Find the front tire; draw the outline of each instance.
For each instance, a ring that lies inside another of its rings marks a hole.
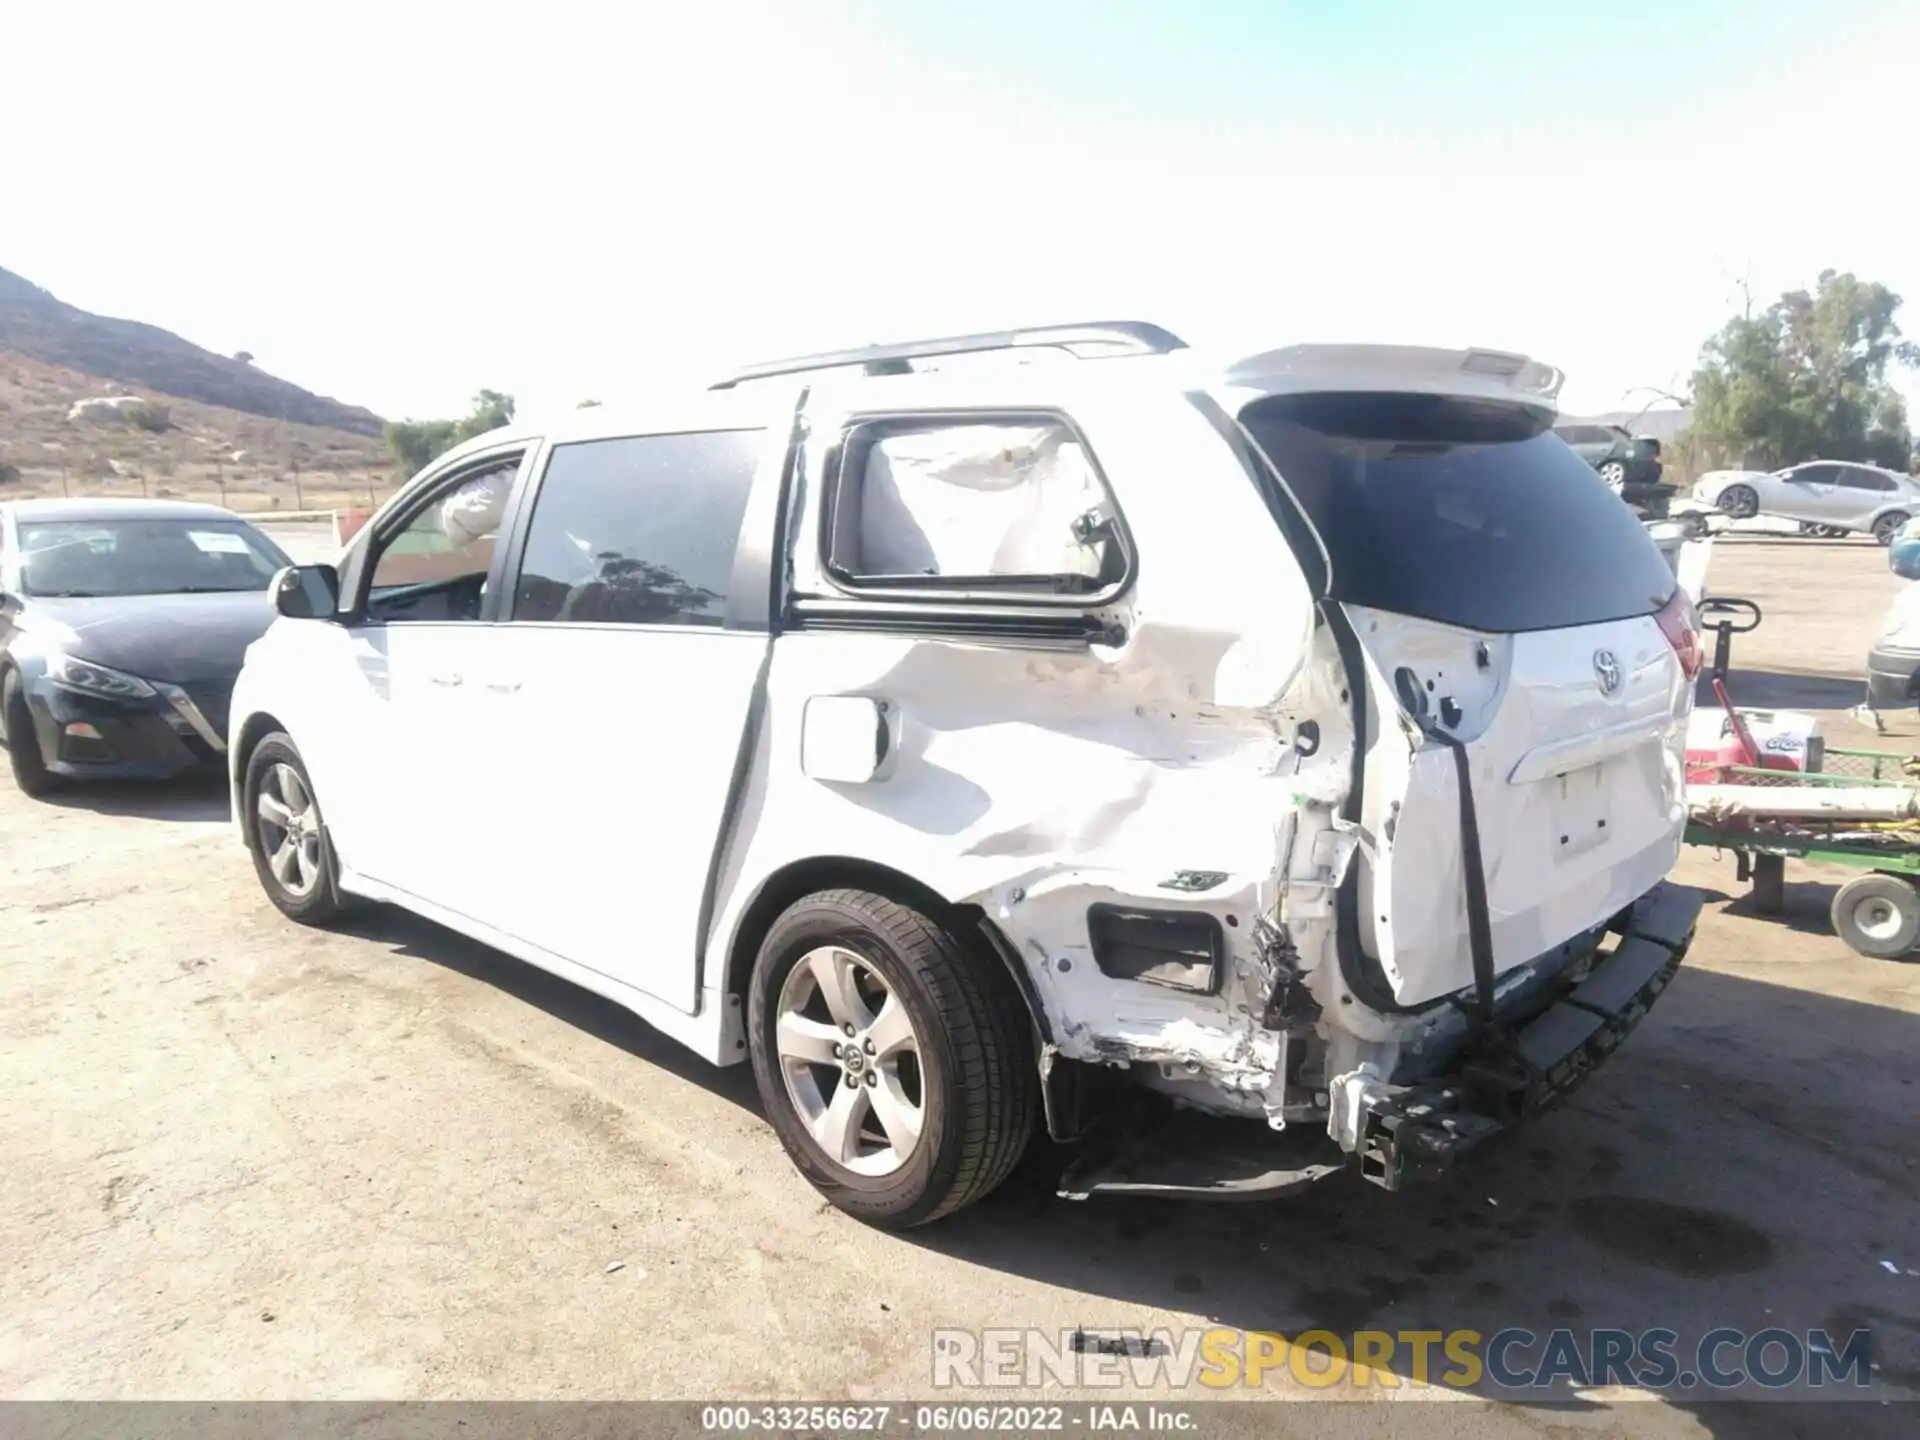
[[[1920,894],[1908,881],[1898,876],[1875,873],[1856,877],[1840,887],[1831,904],[1830,917],[1836,934],[1856,953],[1873,958],[1898,958],[1911,952],[1920,938]]]
[[[1883,547],[1890,546],[1894,538],[1911,517],[1902,512],[1893,512],[1881,516],[1874,521],[1872,528],[1872,535],[1876,542]]]
[[[3,719],[10,768],[18,789],[30,798],[42,798],[58,790],[63,778],[54,774],[46,766],[25,694],[17,672],[9,669],[0,680],[0,715]]]
[[[298,750],[287,734],[276,732],[262,739],[249,757],[243,784],[241,813],[247,842],[261,885],[274,905],[293,921],[324,927],[338,919],[345,909],[337,888],[337,864],[312,785]]]
[[[1719,498],[1719,508],[1732,519],[1741,520],[1753,518],[1760,512],[1757,493],[1748,485],[1738,484],[1728,487]]]
[[[804,898],[778,917],[759,949],[749,988],[748,1022],[754,1075],[764,1108],[789,1157],[820,1193],[854,1218],[895,1229],[926,1224],[985,1196],[1010,1174],[1027,1145],[1039,1105],[1030,1019],[1012,982],[994,957],[980,954],[923,911],[872,893],[837,889]]]
[[[1622,462],[1615,460],[1604,462],[1598,469],[1599,477],[1608,485],[1616,489],[1624,484],[1626,476],[1625,466]]]

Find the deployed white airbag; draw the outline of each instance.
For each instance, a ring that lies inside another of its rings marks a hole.
[[[439,511],[439,527],[457,548],[498,533],[515,474],[513,467],[501,467],[487,472],[462,485],[442,502]]]
[[[1104,541],[1074,539],[1074,520],[1105,503],[1105,492],[1074,435],[1061,425],[975,425],[896,433],[879,439],[868,450],[862,476],[855,572],[863,576],[928,575],[1099,575]]]

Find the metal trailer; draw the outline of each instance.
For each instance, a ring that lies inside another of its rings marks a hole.
[[[1920,937],[1920,818],[1894,818],[1883,820],[1766,813],[1762,803],[1725,816],[1690,819],[1685,832],[1686,843],[1735,853],[1738,880],[1750,882],[1757,910],[1766,915],[1783,911],[1785,864],[1789,858],[1847,865],[1867,871],[1838,887],[1829,912],[1835,933],[1855,952],[1877,958],[1897,958],[1912,952]],[[1757,603],[1715,596],[1700,603],[1702,628],[1717,631],[1714,664],[1708,676],[1754,764],[1719,766],[1719,784],[1781,791],[1801,802],[1781,807],[1805,812],[1818,806],[1806,803],[1822,790],[1907,790],[1920,802],[1920,756],[1826,746],[1808,758],[1815,768],[1799,771],[1762,766],[1725,689],[1732,634],[1750,632],[1762,619]]]

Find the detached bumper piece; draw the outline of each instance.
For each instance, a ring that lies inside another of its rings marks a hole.
[[[1264,1200],[1302,1189],[1347,1170],[1346,1159],[1321,1130],[1304,1128],[1278,1135],[1256,1119],[1177,1113],[1129,1118],[1131,1123],[1114,1125],[1092,1138],[1058,1180],[1057,1193],[1062,1199],[1083,1200],[1098,1194],[1222,1200]]]
[[[1663,882],[1629,909],[1617,921],[1618,944],[1595,961],[1586,975],[1545,1010],[1519,1026],[1484,1035],[1466,1066],[1450,1079],[1384,1096],[1369,1105],[1361,1152],[1362,1176],[1392,1191],[1418,1172],[1444,1169],[1486,1141],[1555,1106],[1575,1091],[1639,1024],[1671,980],[1691,944],[1703,902],[1697,891]]]

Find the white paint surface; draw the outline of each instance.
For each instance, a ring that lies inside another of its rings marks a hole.
[[[776,638],[687,626],[278,623],[255,649],[233,704],[236,729],[255,708],[279,715],[306,754],[352,889],[393,899],[613,997],[717,1062],[745,1058],[726,968],[749,907],[789,866],[830,857],[880,866],[987,915],[1021,958],[1062,1055],[1125,1066],[1199,1105],[1283,1122],[1323,1108],[1285,1081],[1283,1037],[1317,1047],[1315,1076],[1390,1070],[1430,1020],[1377,1011],[1354,997],[1335,955],[1335,893],[1358,865],[1362,936],[1401,1003],[1431,1000],[1469,984],[1459,810],[1450,752],[1402,720],[1388,676],[1409,665],[1458,709],[1451,730],[1466,746],[1479,813],[1497,965],[1510,969],[1604,920],[1662,878],[1680,844],[1680,745],[1691,692],[1651,618],[1508,637],[1354,609],[1365,673],[1348,676],[1295,558],[1240,461],[1188,396],[1202,372],[1179,357],[819,382],[805,418],[808,436],[828,437],[887,412],[1054,410],[1070,415],[1117,502],[1139,562],[1125,593],[1096,614],[1113,638],[1093,643],[794,628]],[[1101,901],[1203,911],[1222,922],[1227,964],[1219,994],[1200,995],[1104,976],[1088,942],[1087,907]],[[1504,383],[1461,367],[1465,354],[1346,347],[1327,356],[1277,351],[1238,368],[1226,399],[1323,383],[1430,389],[1487,398]],[[806,445],[788,574],[791,603],[847,602],[820,553],[832,445]],[[1287,1038],[1260,1023],[1277,962],[1259,943],[1263,920],[1284,927],[1323,1019]],[[577,412],[564,438],[694,427],[694,406],[641,419],[608,408]],[[1349,695],[1360,684],[1370,712],[1365,807],[1358,827],[1341,819],[1354,753]],[[1218,871],[1220,882],[1196,894],[1166,883],[1180,871]],[[474,836],[498,837],[510,871],[474,855]],[[752,737],[736,809],[725,808],[744,736]],[[1598,684],[1595,655],[1615,658],[1620,684]],[[1070,614],[1088,602],[1058,593],[1040,602]],[[1308,720],[1319,735],[1309,754],[1293,741]],[[1086,500],[1085,472],[1073,466],[1072,506]],[[703,399],[700,416],[740,401]]]

